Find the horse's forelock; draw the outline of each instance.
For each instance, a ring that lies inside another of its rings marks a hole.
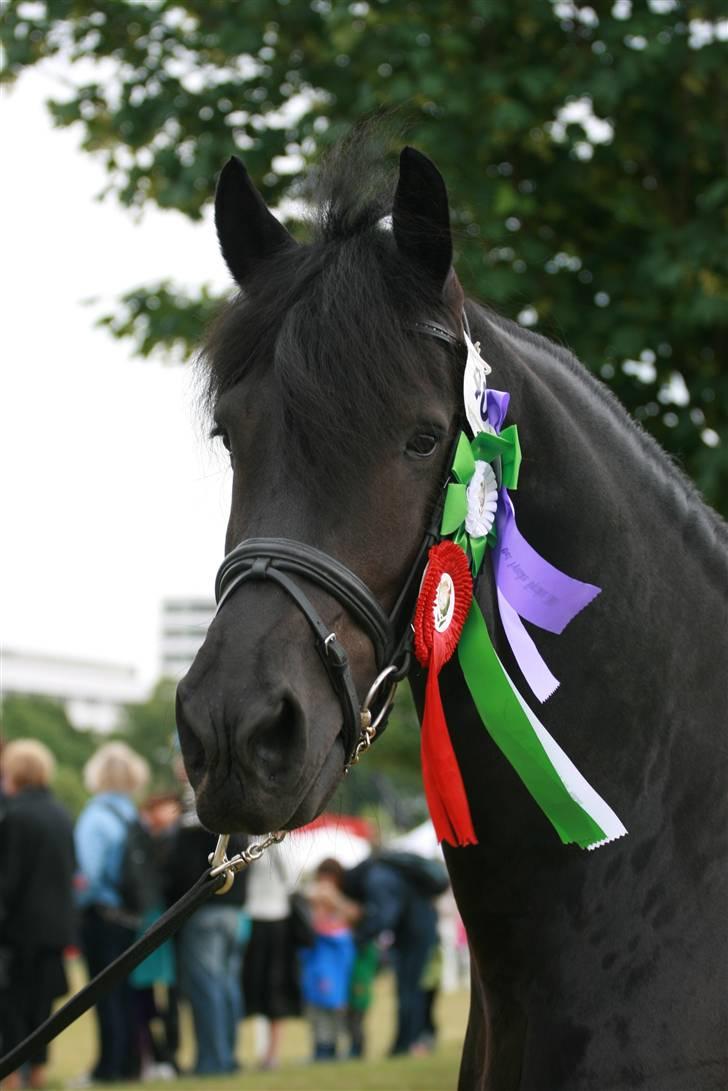
[[[420,319],[448,322],[447,308],[435,291],[397,251],[392,234],[372,218],[359,234],[325,238],[268,260],[247,294],[237,296],[222,313],[205,346],[207,408],[213,409],[218,397],[255,369],[273,378],[287,445],[331,467],[330,487],[334,478],[350,478],[352,469],[372,463],[406,411],[407,399],[426,382],[439,383],[446,392],[458,366],[447,348],[411,328]]]

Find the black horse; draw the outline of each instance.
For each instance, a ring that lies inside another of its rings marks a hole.
[[[480,843],[445,853],[472,950],[472,1000],[460,1076],[460,1089],[692,1091],[726,1086],[726,872],[719,867],[725,840],[726,698],[728,694],[728,529],[651,439],[566,350],[467,300],[454,273],[446,189],[433,163],[409,147],[402,152],[395,194],[380,180],[364,144],[352,141],[319,180],[320,213],[315,241],[299,246],[269,211],[238,160],[230,160],[220,179],[215,210],[222,253],[240,289],[212,332],[205,353],[210,407],[235,471],[226,547],[283,539],[313,557],[335,558],[369,587],[386,611],[392,608],[413,570],[441,490],[462,408],[463,310],[491,368],[493,385],[511,392],[510,419],[518,423],[524,456],[517,499],[519,526],[536,549],[565,572],[603,587],[600,597],[558,637],[540,633],[538,644],[563,685],[539,713],[574,762],[625,823],[629,835],[592,852],[563,845],[480,723],[455,658],[443,670],[440,688]],[[306,596],[308,615],[289,588],[256,577],[232,588],[178,694],[178,723],[184,757],[203,821],[215,831],[293,829],[319,814],[339,782],[353,742],[345,702],[313,627],[311,611],[346,651],[359,701],[382,664],[360,613],[318,579],[299,574],[295,584]],[[523,683],[499,621],[488,561],[477,594],[497,652],[516,685]],[[409,677],[421,704],[424,676],[415,666]]]

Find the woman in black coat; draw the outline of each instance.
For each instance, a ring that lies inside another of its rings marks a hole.
[[[19,739],[5,745],[0,759],[3,799],[0,826],[0,1054],[8,1052],[49,1016],[54,999],[67,991],[62,952],[74,939],[74,901],[73,897],[74,853],[72,822],[68,814],[49,789],[56,764],[49,750],[36,740]],[[38,1088],[44,1086],[47,1047],[39,1047],[30,1059],[29,1087]],[[7,1089],[22,1087],[20,1073],[14,1073],[4,1082]]]

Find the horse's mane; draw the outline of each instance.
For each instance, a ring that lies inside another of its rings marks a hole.
[[[498,331],[521,346],[525,344],[569,374],[577,385],[593,399],[607,418],[611,420],[622,439],[633,447],[635,459],[647,469],[662,499],[673,511],[688,512],[691,526],[691,540],[700,539],[714,555],[716,546],[720,547],[723,570],[728,566],[728,523],[713,509],[706,504],[699,490],[674,457],[664,450],[657,441],[638,421],[631,417],[614,392],[602,382],[565,346],[552,341],[533,330],[520,326],[487,307],[476,305],[476,311],[494,325]]]
[[[450,371],[453,383],[457,369],[448,366],[450,353],[440,344],[411,330],[416,320],[448,321],[438,288],[398,253],[389,224],[382,219],[391,211],[394,181],[369,134],[344,142],[319,170],[310,200],[309,241],[264,260],[244,288],[226,306],[211,329],[201,355],[204,405],[211,411],[223,393],[256,369],[273,369],[286,441],[295,445],[307,464],[326,462],[335,477],[339,466],[381,459],[382,444],[391,439],[393,420],[406,409],[408,392],[428,378],[441,387]]]

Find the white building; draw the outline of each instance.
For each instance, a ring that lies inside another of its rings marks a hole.
[[[0,690],[3,697],[14,695],[47,697],[58,701],[63,705],[70,721],[77,728],[107,732],[117,728],[123,705],[144,701],[148,695],[147,688],[141,682],[134,667],[110,663],[13,649],[3,649],[1,665]]]
[[[160,657],[160,676],[178,680],[186,673],[203,641],[216,609],[214,601],[211,599],[191,598],[169,598],[162,602]]]

